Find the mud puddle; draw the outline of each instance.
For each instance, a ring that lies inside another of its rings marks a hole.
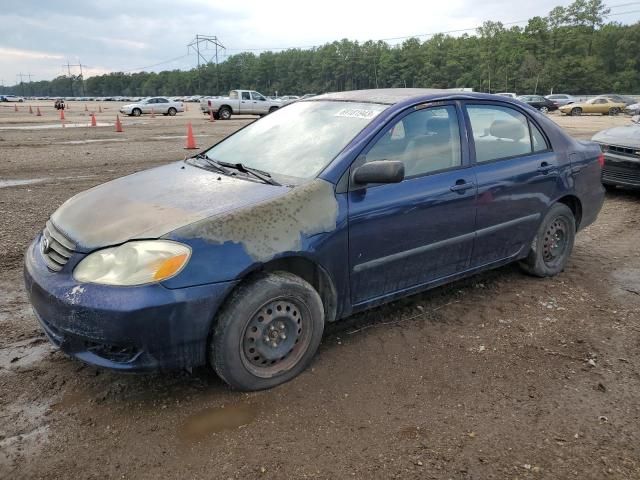
[[[260,411],[255,405],[239,404],[222,407],[214,407],[203,410],[188,417],[180,429],[179,436],[183,441],[190,442],[196,442],[201,440],[214,433],[239,428],[247,425],[254,421]]]

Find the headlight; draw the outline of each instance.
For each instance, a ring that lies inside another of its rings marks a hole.
[[[73,274],[75,281],[111,285],[127,286],[138,285],[162,281],[171,278],[181,271],[190,258],[191,251],[188,246],[173,241],[159,240],[152,240],[148,241],[132,241],[117,247],[108,248],[91,253],[78,264]]]

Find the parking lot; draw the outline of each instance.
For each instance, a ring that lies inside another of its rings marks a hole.
[[[512,265],[372,310],[329,327],[313,366],[290,383],[266,392],[234,393],[209,370],[134,376],[118,374],[79,364],[49,346],[32,313],[22,286],[22,253],[53,211],[71,195],[119,176],[184,158],[186,123],[192,121],[198,147],[211,144],[253,120],[248,117],[210,123],[193,102],[185,114],[123,119],[123,134],[113,131],[118,102],[87,102],[88,110],[96,112],[98,127],[90,127],[84,103],[71,102],[63,129],[51,102],[31,102],[33,111],[40,107],[43,116],[28,113],[29,103],[0,106],[0,342],[0,478],[382,478],[491,479],[515,478],[640,479],[640,241],[640,193],[610,192],[597,222],[578,235],[572,258],[564,274],[548,279],[531,278]],[[550,115],[575,138],[587,139],[601,129],[630,122],[627,116],[570,116]]]

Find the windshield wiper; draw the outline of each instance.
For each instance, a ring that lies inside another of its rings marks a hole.
[[[213,159],[209,157],[204,153],[199,153],[191,158],[204,160],[207,165],[211,167],[217,171],[226,175],[233,175],[222,163]]]
[[[270,184],[276,186],[280,186],[281,184],[274,180],[269,173],[254,168],[248,167],[241,163],[230,163],[217,161],[217,163],[225,167],[233,168],[241,172],[250,174],[259,179],[265,183]]]

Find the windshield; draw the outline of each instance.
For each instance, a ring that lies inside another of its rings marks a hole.
[[[381,112],[386,109],[388,105],[348,102],[317,101],[293,103],[253,123],[205,152],[209,157],[218,161],[236,164],[241,163],[245,166],[273,174],[302,178],[310,178],[316,175],[368,124]]]

